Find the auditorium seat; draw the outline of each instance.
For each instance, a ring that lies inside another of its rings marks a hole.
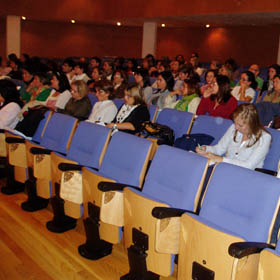
[[[210,135],[214,137],[215,138],[211,144],[212,145],[216,145],[227,130],[232,124],[233,123],[231,120],[222,118],[220,117],[214,117],[206,115],[200,115],[195,118],[190,133],[193,134],[198,133],[202,133]]]
[[[26,142],[26,151],[28,171],[28,179],[25,184],[28,197],[27,201],[23,202],[21,205],[22,209],[26,211],[36,211],[46,207],[48,203],[48,199],[43,198],[38,195],[41,191],[51,187],[51,153],[53,150],[62,154],[66,154],[70,145],[74,131],[75,131],[78,120],[73,117],[55,112],[51,118],[45,130],[45,131],[39,146],[31,142]]]
[[[5,130],[5,136],[6,142],[5,144],[7,148],[6,152],[8,159],[6,167],[7,182],[6,186],[1,189],[2,193],[7,194],[14,194],[20,192],[24,190],[24,184],[28,177],[27,165],[26,150],[26,143],[30,141],[23,138],[23,137],[9,131]],[[38,126],[32,138],[31,142],[36,144],[40,143],[46,127],[52,115],[52,111],[47,111]]]
[[[150,168],[146,177],[142,192],[133,188],[125,187],[124,192],[124,227],[125,247],[128,248],[128,253],[130,268],[129,274],[120,279],[158,279],[158,275],[168,276],[173,273],[175,254],[178,254],[180,223],[180,216],[186,211],[196,211],[208,166],[208,161],[205,157],[162,144],[158,149],[152,162]]]
[[[232,243],[239,242],[269,242],[276,215],[279,208],[279,198],[280,192],[279,183],[279,179],[265,174],[256,172],[248,169],[225,163],[221,163],[216,166],[208,184],[199,215],[195,215],[190,213],[185,213],[182,217],[181,225],[180,244],[178,270],[178,279],[214,279],[218,280],[231,279],[257,279],[257,267],[259,255],[254,254],[243,258],[238,248],[230,248],[230,256],[228,253],[229,247]]]
[[[40,196],[46,198],[51,198],[51,202],[54,214],[53,219],[47,223],[47,227],[50,231],[59,233],[64,232],[73,228],[76,226],[76,220],[82,216],[83,210],[83,206],[82,201],[76,201],[77,194],[82,192],[82,185],[81,180],[79,185],[76,181],[75,188],[65,189],[61,188],[62,173],[65,169],[74,167],[72,165],[84,166],[99,169],[108,145],[110,138],[111,130],[105,126],[99,125],[84,121],[84,122],[79,123],[72,140],[67,156],[64,156],[56,152],[51,152],[51,171],[52,185],[56,191],[52,195],[52,188],[43,189]],[[64,173],[63,181],[72,179],[74,172],[70,171]]]
[[[83,198],[84,208],[84,212],[83,216],[86,235],[86,243],[79,246],[79,252],[81,256],[91,259],[99,259],[111,253],[112,249],[112,244],[119,243],[122,235],[121,227],[102,223],[99,219],[99,215],[101,202],[101,192],[98,188],[99,182],[115,182],[136,187],[141,189],[148,164],[149,155],[151,148],[151,141],[129,134],[121,132],[117,132],[112,137],[107,149],[100,167],[98,171],[88,168],[82,168]],[[115,203],[115,197],[117,200],[117,204],[122,208],[122,202],[118,200],[119,196],[114,197],[110,194],[106,197],[106,201]],[[116,213],[109,210],[113,218]]]

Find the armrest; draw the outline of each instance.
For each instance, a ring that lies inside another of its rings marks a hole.
[[[239,259],[252,254],[260,253],[263,249],[267,248],[271,248],[272,249],[276,247],[266,243],[250,242],[235,242],[237,243],[232,243],[229,247],[228,252],[231,256]]]
[[[82,165],[67,163],[60,163],[58,166],[59,170],[64,171],[81,171],[83,166]]]
[[[275,176],[277,175],[277,172],[275,171],[270,170],[262,168],[256,168],[255,171],[256,171],[270,175]]]
[[[156,219],[161,219],[175,217],[180,217],[182,214],[188,212],[186,213],[197,214],[193,212],[188,210],[174,208],[162,207],[155,207],[154,209],[153,207],[152,213],[153,217],[158,218]]]
[[[110,182],[103,181],[98,184],[98,189],[103,192],[114,191],[123,191],[124,188],[127,187],[133,188],[137,190],[141,190],[140,189],[134,186],[129,185],[120,183]]]
[[[32,147],[30,150],[30,151],[33,155],[44,154],[51,154],[52,150],[42,148],[36,147]]]
[[[12,137],[8,137],[5,139],[6,143],[12,144],[13,143],[25,143],[25,139],[23,138]]]

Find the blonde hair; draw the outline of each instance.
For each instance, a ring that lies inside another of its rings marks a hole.
[[[126,87],[125,91],[132,97],[134,98],[134,105],[139,105],[137,104],[145,105],[145,101],[143,99],[141,95],[140,90],[137,85],[134,85]]]
[[[77,90],[79,94],[81,97],[82,98],[88,95],[88,88],[86,83],[82,80],[78,80],[73,82],[72,81],[71,85],[75,85],[77,88]]]
[[[232,118],[233,116],[233,120],[235,120],[239,118],[245,123],[249,126],[249,131],[250,129],[249,135],[249,139],[251,140],[251,139],[253,135],[255,136],[255,140],[251,143],[251,142],[250,140],[248,144],[247,147],[252,147],[259,140],[261,136],[263,131],[269,132],[265,130],[263,126],[260,121],[258,113],[256,107],[252,104],[240,104],[233,113]],[[237,129],[236,131],[235,129],[234,138],[235,143],[236,141]]]

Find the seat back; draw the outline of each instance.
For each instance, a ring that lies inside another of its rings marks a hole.
[[[39,124],[35,133],[32,138],[32,141],[38,143],[40,143],[44,133],[47,125],[52,115],[52,113],[51,111],[47,111],[44,116],[44,117]]]
[[[221,163],[216,166],[208,184],[206,193],[204,198],[199,216],[204,219],[227,231],[239,236],[248,241],[261,242],[267,242],[270,236],[276,213],[276,211],[279,207],[279,198],[280,192],[279,183],[279,179],[272,176],[237,166],[225,163]]]
[[[152,162],[145,180],[143,191],[143,194],[154,198],[159,201],[167,203],[172,207],[186,209],[196,211],[197,206],[208,165],[208,159],[197,154],[188,152],[183,150],[165,145],[160,145]]]
[[[99,168],[100,173],[105,174],[118,182],[141,187],[143,182],[144,177],[144,173],[146,169],[148,163],[148,159],[151,148],[151,141],[126,133],[122,132],[118,132],[113,135],[109,144],[101,165],[100,170]]]
[[[118,110],[119,110],[122,105],[124,104],[124,100],[122,99],[117,98],[112,101],[115,103],[115,104]]]
[[[280,151],[279,147],[280,139],[280,131],[276,129],[268,128],[267,129],[272,136],[272,140],[270,148],[268,153],[265,159],[263,168],[275,171],[279,170],[278,169],[278,163],[280,159]]]
[[[51,118],[46,129],[41,141],[40,145],[41,145],[46,148],[54,151],[66,154],[68,150],[73,134],[77,124],[77,119],[73,117],[66,115],[58,113],[55,113]]]
[[[193,125],[190,133],[192,134],[197,133],[202,133],[210,135],[214,137],[215,138],[211,144],[212,145],[214,145],[218,143],[218,142],[225,133],[232,123],[232,121],[230,120],[219,117],[215,117],[204,115],[200,115],[194,120]]]
[[[174,130],[175,139],[182,136],[184,134],[186,134],[189,128],[193,118],[193,114],[192,114],[188,112],[180,111],[173,109],[168,108],[164,108],[159,114],[158,118],[157,119],[157,123],[165,125],[169,127]]]
[[[261,96],[260,102],[263,102],[265,96],[267,95],[268,91],[267,90],[263,92]]]
[[[88,97],[89,98],[92,108],[97,101],[98,103],[98,99],[94,93],[90,93],[89,92]]]
[[[111,131],[110,129],[104,126],[99,125],[84,121],[79,124],[72,139],[68,154],[67,153],[67,158],[71,160],[77,161],[80,165],[92,167],[98,169],[102,161],[107,146],[109,142]]]
[[[150,120],[151,122],[155,122],[156,120],[157,113],[158,111],[158,107],[155,105],[149,105]]]

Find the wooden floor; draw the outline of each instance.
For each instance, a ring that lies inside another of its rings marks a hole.
[[[57,279],[62,280],[67,279],[94,279],[107,280],[116,279],[128,272],[129,268],[126,254],[122,244],[113,247],[113,253],[109,256],[97,261],[86,260],[79,255],[77,249],[78,245],[83,244],[85,240],[84,235],[75,230],[70,231],[62,234],[55,234],[48,231],[45,226],[46,222],[52,218],[52,213],[46,209],[33,213],[28,213],[21,210],[20,205],[26,199],[26,195],[22,193],[10,196],[0,194],[0,279],[10,280],[25,279],[38,279],[42,280]],[[172,277],[166,278],[162,277],[161,279],[176,279],[176,274]]]

